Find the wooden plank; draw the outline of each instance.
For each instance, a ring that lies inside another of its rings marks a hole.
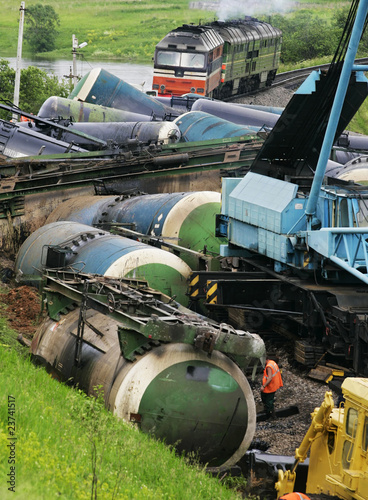
[[[332,369],[322,365],[320,365],[310,371],[308,375],[308,377],[325,382],[332,374]]]

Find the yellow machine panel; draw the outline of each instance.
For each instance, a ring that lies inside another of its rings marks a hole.
[[[300,447],[296,450],[294,465],[291,470],[284,473],[280,470],[279,479],[275,486],[279,496],[293,491],[295,480],[295,470],[299,462],[304,461],[310,447],[310,454],[306,493],[315,494],[325,494],[348,500],[368,500],[368,379],[358,378],[346,378],[342,385],[342,390],[345,402],[338,408],[333,408],[332,394],[328,392],[322,405],[312,413],[312,423]]]

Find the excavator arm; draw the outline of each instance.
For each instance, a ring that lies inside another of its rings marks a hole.
[[[285,494],[293,492],[296,476],[296,469],[299,463],[302,463],[307,457],[308,452],[313,440],[326,430],[328,419],[334,407],[334,403],[331,392],[326,392],[324,400],[321,406],[312,413],[312,421],[308,430],[299,447],[295,452],[295,460],[291,469],[286,471],[280,470],[278,472],[278,480],[275,485],[275,488],[277,492],[277,499],[278,499]]]

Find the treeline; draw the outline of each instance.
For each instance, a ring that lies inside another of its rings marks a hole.
[[[281,62],[284,64],[296,64],[302,61],[331,56],[335,53],[345,26],[349,11],[348,7],[335,10],[330,18],[319,15],[311,10],[299,10],[286,16],[280,15],[267,16],[265,20],[283,31],[283,41],[281,51]],[[360,54],[366,54],[368,47],[368,35],[364,34],[361,41],[359,49]]]

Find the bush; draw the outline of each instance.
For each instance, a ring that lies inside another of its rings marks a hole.
[[[19,107],[23,111],[36,115],[44,101],[49,97],[54,95],[56,96],[67,97],[71,90],[68,83],[60,82],[56,75],[49,75],[44,71],[32,65],[27,68],[21,70],[20,85]],[[13,102],[14,94],[15,70],[10,68],[8,60],[0,59],[0,99]],[[0,118],[5,119],[9,119],[10,117],[8,112],[0,110]]]
[[[274,26],[280,28],[283,32],[283,42],[281,50],[281,60],[283,64],[296,63],[305,60],[312,59],[329,55],[333,55],[336,49],[341,32],[339,27],[330,23],[307,10],[294,12],[290,17],[286,17],[279,15],[273,16],[270,22]]]

